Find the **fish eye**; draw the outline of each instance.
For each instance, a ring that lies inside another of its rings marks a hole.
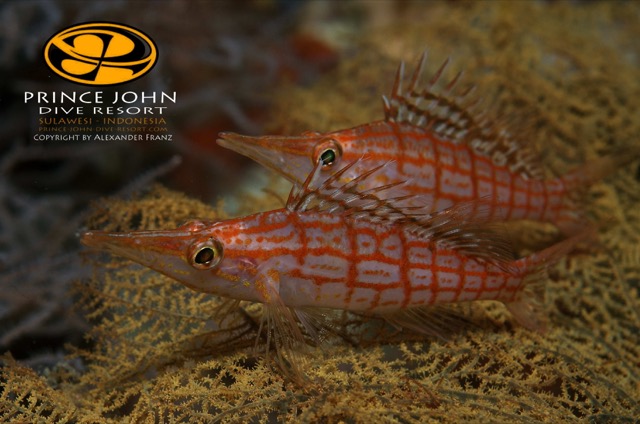
[[[203,248],[199,250],[196,254],[194,258],[194,262],[200,265],[206,265],[210,263],[215,257],[215,251],[210,247],[203,247]]]
[[[318,144],[315,149],[314,159],[314,163],[321,162],[323,169],[328,169],[334,166],[340,159],[342,155],[342,149],[339,143],[333,139],[327,139],[329,140],[324,140],[319,143]]]
[[[222,252],[223,254],[222,246],[216,239],[210,239],[204,242],[199,242],[194,244],[190,247],[189,258],[190,265],[198,269],[209,269],[213,268],[219,264],[222,258]]]
[[[329,148],[322,152],[320,156],[320,160],[322,161],[323,166],[331,166],[335,161],[336,157],[336,153],[333,149]]]

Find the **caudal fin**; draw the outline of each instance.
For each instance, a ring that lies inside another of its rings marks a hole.
[[[640,158],[640,149],[633,146],[627,146],[610,155],[602,157],[594,161],[590,161],[572,170],[561,178],[567,194],[564,208],[556,218],[554,223],[564,235],[575,235],[585,227],[586,220],[581,211],[584,209],[580,201],[581,195],[587,188],[614,173],[619,169],[639,158]]]
[[[519,273],[524,276],[523,281],[513,300],[505,303],[508,309],[519,323],[526,328],[540,332],[545,332],[547,327],[547,319],[544,308],[545,283],[547,279],[547,270],[554,265],[563,257],[573,250],[577,244],[597,239],[597,232],[593,229],[584,229],[580,233],[553,245],[541,251],[515,261],[515,266]]]
[[[622,167],[632,162],[640,157],[640,149],[636,146],[627,146],[610,155],[602,157],[594,161],[590,161],[583,165],[578,167],[562,177],[562,179],[569,192],[579,190],[594,184],[612,174]]]

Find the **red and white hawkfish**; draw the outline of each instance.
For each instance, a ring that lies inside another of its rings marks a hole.
[[[555,223],[564,233],[574,233],[584,225],[579,222],[580,213],[569,198],[572,193],[601,179],[639,154],[626,152],[598,160],[556,179],[544,179],[542,170],[534,154],[525,143],[512,136],[503,123],[483,117],[473,111],[479,103],[470,96],[470,90],[456,90],[459,74],[442,88],[437,84],[447,64],[443,64],[427,84],[419,83],[427,61],[425,53],[404,92],[404,63],[399,66],[390,100],[383,96],[385,119],[347,129],[325,133],[306,132],[298,136],[271,136],[253,137],[221,132],[218,144],[247,156],[296,183],[301,184],[319,159],[324,163],[323,172],[327,178],[335,165],[352,164],[365,155],[375,166],[392,160],[383,173],[367,181],[366,189],[382,185],[405,182],[392,190],[395,196],[418,194],[436,212],[460,202],[486,198],[490,205],[489,213],[493,219],[505,220],[528,219]],[[347,181],[364,172],[361,166],[354,166],[345,176]]]
[[[294,186],[285,208],[222,221],[191,221],[174,230],[158,231],[112,232],[90,231],[82,235],[82,244],[123,256],[166,275],[192,289],[238,300],[261,302],[265,305],[265,322],[279,347],[289,352],[303,340],[296,318],[313,334],[317,334],[315,308],[341,309],[384,318],[393,324],[428,333],[440,333],[437,323],[429,320],[428,307],[456,302],[490,299],[502,301],[521,324],[531,329],[543,329],[545,317],[538,310],[540,301],[527,288],[544,277],[542,272],[548,263],[568,252],[579,238],[574,237],[525,258],[515,259],[508,243],[487,225],[488,208],[480,202],[462,203],[434,214],[425,214],[417,208],[404,206],[404,199],[378,197],[388,186],[360,193],[355,187],[383,172],[388,165],[374,167],[345,185],[338,181],[358,163],[345,167],[327,179],[321,178],[322,166],[320,161],[302,186]]]

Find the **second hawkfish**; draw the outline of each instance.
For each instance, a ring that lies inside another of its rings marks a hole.
[[[362,190],[389,184],[403,183],[392,188],[394,196],[419,195],[416,199],[420,206],[429,205],[432,211],[439,211],[461,202],[484,199],[489,202],[489,215],[494,220],[527,219],[555,223],[565,234],[575,234],[584,227],[581,211],[572,200],[573,193],[601,179],[622,165],[638,157],[638,150],[629,149],[582,166],[558,178],[546,179],[534,153],[528,146],[529,140],[513,137],[513,129],[506,128],[502,121],[491,120],[474,112],[478,102],[471,97],[468,90],[455,90],[460,73],[441,89],[437,84],[446,66],[446,61],[426,84],[419,82],[427,62],[424,54],[405,91],[404,64],[399,67],[391,97],[383,97],[385,118],[347,129],[323,133],[309,131],[297,136],[283,136],[275,135],[254,137],[225,132],[219,134],[218,144],[247,156],[296,183],[301,184],[317,162],[322,161],[322,178],[328,178],[335,167],[353,164],[366,155],[368,164],[379,165],[391,161],[383,173],[365,181]],[[364,171],[360,164],[351,168],[343,176],[345,181],[353,180]]]

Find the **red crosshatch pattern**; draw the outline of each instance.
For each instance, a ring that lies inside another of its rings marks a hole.
[[[510,220],[525,219],[552,222],[565,234],[575,234],[581,230],[584,219],[575,202],[567,194],[598,181],[635,156],[634,152],[625,150],[560,177],[545,179],[544,171],[531,146],[527,131],[512,128],[502,119],[492,119],[490,110],[481,110],[470,89],[457,86],[461,72],[448,82],[442,80],[448,60],[428,80],[424,74],[427,58],[425,52],[411,77],[405,80],[403,64],[399,67],[390,97],[383,96],[384,119],[345,129],[323,133],[308,131],[296,136],[269,136],[253,137],[230,133],[220,133],[218,143],[253,159],[298,184],[302,184],[317,162],[322,160],[324,174],[328,179],[333,171],[367,158],[342,175],[344,183],[367,171],[362,164],[373,167],[389,162],[384,174],[366,180],[359,188],[365,190],[386,185],[395,185],[386,192],[392,196],[416,196],[406,201],[410,205],[439,211],[464,201],[485,199],[490,203],[488,212],[484,207],[478,213],[494,220]]]
[[[353,220],[347,216],[313,212],[300,212],[283,209],[259,214],[249,219],[227,221],[211,234],[225,245],[225,258],[250,257],[276,272],[280,295],[285,304],[295,307],[314,306],[344,309],[356,311],[379,312],[442,303],[484,299],[493,299],[507,302],[514,299],[522,281],[523,275],[507,273],[493,265],[483,263],[456,251],[440,247],[434,240],[421,238],[402,226],[379,224],[366,220]]]
[[[386,196],[415,196],[407,200],[406,205],[425,207],[433,211],[440,211],[461,202],[480,199],[488,200],[490,211],[482,211],[492,219],[507,220],[527,219],[551,222],[560,225],[566,220],[570,225],[573,209],[565,200],[567,191],[580,183],[568,177],[547,180],[530,176],[518,171],[527,168],[527,162],[513,163],[517,158],[498,160],[480,152],[467,142],[460,142],[440,136],[429,129],[406,123],[382,120],[352,128],[318,135],[313,133],[289,137],[268,136],[262,137],[249,137],[226,133],[221,135],[220,143],[251,157],[300,184],[304,181],[318,159],[317,154],[324,150],[317,147],[332,144],[339,146],[340,157],[322,172],[327,178],[337,169],[356,163],[343,176],[342,183],[355,178],[367,170],[386,163],[385,172],[368,179],[357,188],[362,191],[389,184],[402,183],[385,192]]]
[[[420,195],[413,201],[431,206],[433,210],[441,210],[460,202],[483,198],[487,199],[491,205],[490,217],[507,220],[524,219],[541,220],[555,222],[560,218],[566,187],[561,179],[549,181],[527,178],[511,171],[509,167],[496,165],[492,159],[478,154],[467,144],[457,144],[451,141],[438,139],[427,130],[412,125],[383,121],[379,121],[351,129],[325,135],[336,139],[343,147],[342,164],[352,163],[366,156],[367,166],[375,166],[393,160],[385,169],[385,184],[402,181],[408,182],[395,189],[398,195]],[[366,181],[371,185],[360,189],[372,188],[381,181],[371,179]],[[354,175],[362,170],[355,168]]]

